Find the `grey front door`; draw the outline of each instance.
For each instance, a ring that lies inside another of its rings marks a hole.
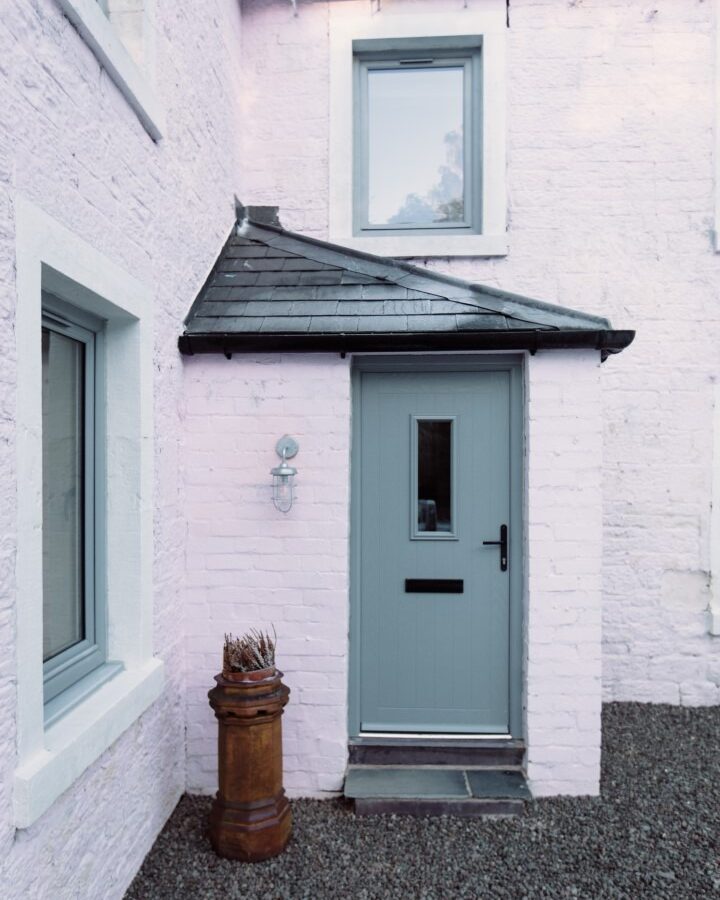
[[[506,371],[366,372],[361,374],[359,438],[359,548],[357,614],[359,726],[361,732],[501,734],[510,732],[510,574],[515,560],[487,541],[499,541],[502,525],[512,531],[510,492],[511,466],[511,372]]]

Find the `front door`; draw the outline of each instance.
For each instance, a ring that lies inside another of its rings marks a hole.
[[[365,372],[361,374],[359,422],[359,554],[355,622],[360,733],[506,734],[510,732],[511,648],[510,572],[517,561],[510,555],[512,530],[520,526],[511,519],[511,371]],[[499,542],[503,531],[508,534],[507,546],[486,541]]]

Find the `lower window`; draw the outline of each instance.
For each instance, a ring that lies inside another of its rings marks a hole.
[[[42,540],[44,697],[47,720],[64,704],[62,695],[106,662],[106,607],[104,591],[102,488],[97,479],[104,468],[100,397],[103,323],[43,293],[42,342],[42,495],[43,515]]]

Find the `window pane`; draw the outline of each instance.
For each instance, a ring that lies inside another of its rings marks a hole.
[[[417,470],[418,474],[418,532],[452,532],[451,486],[452,434],[452,421],[419,420],[417,424],[418,430],[417,440],[418,452]]]
[[[463,135],[463,100],[464,68],[460,66],[402,69],[369,69],[368,74],[368,134],[369,224],[402,227],[464,222]]]
[[[83,503],[84,361],[85,349],[82,343],[48,329],[42,329],[43,552],[43,653],[46,661],[84,638],[84,585],[83,532],[84,524]]]

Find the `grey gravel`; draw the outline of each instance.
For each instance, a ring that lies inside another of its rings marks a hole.
[[[356,900],[375,898],[614,898],[720,898],[720,707],[695,709],[639,704],[608,704],[603,711],[603,769],[601,798],[558,798],[533,801],[522,818],[494,820],[388,817],[356,818],[345,801],[293,801],[294,836],[284,855],[264,863],[246,864],[218,859],[203,836],[210,798],[183,796],[127,893],[126,900],[203,900],[352,898]]]

